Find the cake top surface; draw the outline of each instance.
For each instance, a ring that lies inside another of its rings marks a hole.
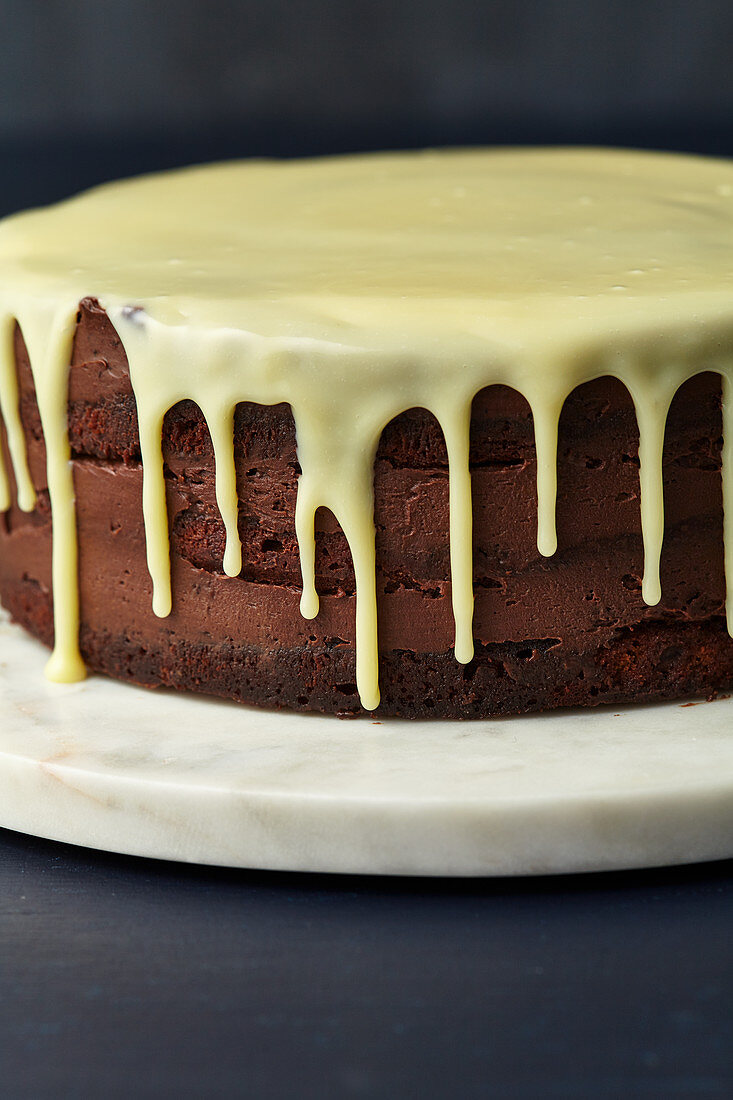
[[[733,319],[733,166],[721,160],[610,150],[427,151],[286,162],[250,161],[188,169],[103,186],[61,204],[7,219],[0,228],[0,282],[15,291],[79,297],[94,295],[111,304],[140,304],[161,323],[227,327],[265,337],[298,338],[359,347],[396,347],[405,337],[441,352],[462,340],[467,353],[477,341],[509,354],[614,329],[636,329],[702,315]]]

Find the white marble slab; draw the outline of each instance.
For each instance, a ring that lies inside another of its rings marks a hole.
[[[674,704],[463,723],[349,720],[257,710],[191,696],[150,692],[96,677],[71,687],[49,684],[41,675],[47,651],[0,617],[0,825],[49,838],[112,851],[184,861],[257,868],[397,874],[512,875],[629,868],[733,857],[733,699],[685,706]]]

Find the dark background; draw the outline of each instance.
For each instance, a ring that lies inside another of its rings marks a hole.
[[[555,879],[442,881],[237,872],[110,856],[0,832],[0,1093],[4,1099],[233,1097],[296,1100],[367,1097],[382,1100],[678,1100],[686,1097],[727,1100],[733,1095],[733,880],[730,863],[620,874],[564,876]]]
[[[733,3],[722,0],[362,0],[0,0],[0,155],[3,165],[3,209],[43,202],[102,179],[189,162],[236,156],[316,154],[374,148],[467,143],[586,143],[660,147],[727,155],[733,153]]]
[[[541,880],[411,881],[221,871],[104,855],[0,831],[0,1094],[3,1098],[124,1097],[483,1097],[512,1098],[729,1097],[733,1095],[733,869],[731,862],[688,868]],[[338,0],[207,0],[0,0],[0,213],[55,199],[111,177],[219,157],[310,154],[429,144],[561,142],[648,146],[733,155],[733,5],[727,0],[520,0],[516,2]]]

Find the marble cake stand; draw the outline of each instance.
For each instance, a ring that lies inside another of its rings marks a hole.
[[[160,858],[237,867],[392,874],[517,875],[628,868],[716,859],[733,855],[733,699],[683,706],[676,704],[465,723],[352,720],[262,711],[205,699],[146,691],[97,677],[71,687],[48,684],[41,675],[47,651],[2,617],[0,621],[0,826],[93,848]]]

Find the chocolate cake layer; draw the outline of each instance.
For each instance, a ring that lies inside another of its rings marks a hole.
[[[425,410],[408,410],[383,431],[375,466],[381,713],[411,716],[475,717],[555,707],[710,694],[733,685],[733,647],[723,619],[720,384],[710,373],[689,381],[674,401],[669,418],[664,460],[666,524],[661,605],[648,609],[641,597],[642,551],[639,512],[638,437],[633,406],[621,383],[605,378],[577,389],[566,402],[560,426],[558,473],[558,552],[551,560],[540,557],[536,547],[535,455],[531,414],[522,396],[502,386],[486,389],[474,400],[471,445],[474,522],[475,660],[463,667],[452,657],[453,622],[449,581],[447,456],[439,425]],[[173,582],[173,614],[158,620],[152,612],[141,505],[142,473],[135,404],[123,349],[105,314],[92,299],[80,307],[69,389],[69,419],[79,526],[82,653],[90,668],[136,682],[206,692],[253,703],[348,713],[360,711],[354,672],[354,578],[348,546],[333,516],[322,510],[318,516],[316,573],[322,612],[311,622],[299,616],[300,574],[294,522],[298,467],[294,426],[288,406],[238,405],[234,422],[243,569],[238,579],[223,575],[224,533],[215,498],[213,449],[198,406],[185,401],[168,412],[164,432]],[[17,620],[46,642],[52,641],[51,538],[43,440],[23,335],[15,334],[21,411],[39,503],[31,515],[14,508],[0,519],[0,597]]]

